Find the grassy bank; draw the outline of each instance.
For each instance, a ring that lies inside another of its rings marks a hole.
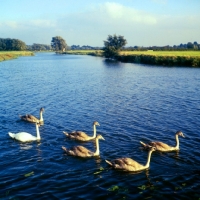
[[[20,56],[32,56],[34,55],[33,52],[27,51],[0,51],[0,61],[11,60],[9,59],[14,59]]]
[[[98,56],[102,56],[102,51],[100,50],[69,50],[71,51],[67,51],[61,54],[66,54],[81,55],[89,55]]]
[[[161,56],[185,56],[200,57],[200,51],[154,51],[148,50],[150,51],[121,51],[120,55],[144,55]]]
[[[119,56],[116,58],[118,61],[144,64],[158,65],[169,66],[185,66],[196,67],[200,67],[200,51],[121,51]],[[67,51],[66,54],[85,55],[102,56],[102,51],[88,50],[70,50],[72,51]]]
[[[124,51],[120,53],[120,54],[116,59],[122,62],[129,62],[145,64],[157,65],[170,66],[185,66],[196,67],[200,67],[200,51],[150,51],[142,52],[144,51],[136,52],[137,51],[127,52]]]

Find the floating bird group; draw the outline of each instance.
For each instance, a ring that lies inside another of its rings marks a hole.
[[[141,141],[139,142],[142,144],[143,148],[149,150],[146,164],[144,165],[141,164],[137,162],[130,158],[125,157],[112,160],[111,161],[105,160],[108,165],[115,169],[126,171],[130,171],[135,172],[144,170],[149,168],[150,164],[150,161],[152,152],[157,151],[164,152],[175,151],[179,150],[179,136],[185,137],[183,133],[181,131],[177,131],[175,135],[176,142],[176,146],[174,147],[168,145],[162,142],[155,141],[148,144],[146,144]],[[80,131],[74,131],[70,133],[68,133],[64,131],[63,132],[68,138],[73,139],[79,141],[88,141],[95,140],[96,148],[94,152],[80,145],[72,147],[68,149],[62,145],[62,149],[69,155],[73,156],[86,158],[91,157],[98,156],[100,155],[99,140],[105,140],[102,135],[96,134],[96,126],[100,126],[100,125],[97,121],[93,121],[93,136],[89,136],[87,133]],[[45,108],[41,108],[40,111],[40,117],[39,119],[32,115],[28,114],[22,116],[18,116],[22,119],[21,120],[31,123],[35,123],[36,127],[36,137],[31,134],[26,132],[12,133],[10,132],[8,133],[10,137],[19,141],[23,142],[27,142],[39,140],[41,139],[39,129],[40,125],[44,123],[43,115],[44,109]]]

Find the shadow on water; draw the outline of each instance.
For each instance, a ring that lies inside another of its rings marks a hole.
[[[103,64],[107,67],[113,68],[111,67],[117,68],[122,67],[122,66],[121,62],[111,59],[104,59],[103,62]]]

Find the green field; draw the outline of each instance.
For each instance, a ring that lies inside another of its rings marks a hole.
[[[34,54],[32,52],[28,51],[0,51],[0,61],[11,60],[9,59],[14,59],[20,56],[33,56]]]
[[[156,65],[169,66],[181,66],[196,67],[200,67],[200,51],[155,51],[149,50],[147,51],[121,51],[119,55],[114,58],[117,60],[123,62],[137,63],[144,64]],[[67,51],[66,54],[85,55],[102,56],[102,51],[100,50],[70,50],[72,51]]]
[[[150,51],[121,51],[120,55],[145,55],[162,56],[185,56],[196,57],[200,57],[200,51],[154,51],[148,50]]]
[[[101,50],[69,50],[61,54],[66,54],[81,55],[90,55],[101,56],[102,52]]]
[[[196,57],[200,57],[200,51],[154,51],[148,50],[150,51],[122,51],[121,50],[120,55],[144,55],[161,56],[183,56]],[[69,54],[84,55],[96,54],[97,53],[100,55],[102,52],[102,50],[70,50],[65,53]]]

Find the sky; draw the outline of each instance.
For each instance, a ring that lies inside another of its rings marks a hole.
[[[50,44],[52,37],[61,36],[66,42],[68,46],[75,45],[85,45],[103,47],[108,35],[122,35],[127,41],[127,46],[158,46],[186,44],[188,42],[196,42],[200,43],[200,0],[106,0],[108,1],[100,0],[40,0],[0,0],[0,38],[10,38],[22,40],[28,45],[35,43],[44,44]]]

